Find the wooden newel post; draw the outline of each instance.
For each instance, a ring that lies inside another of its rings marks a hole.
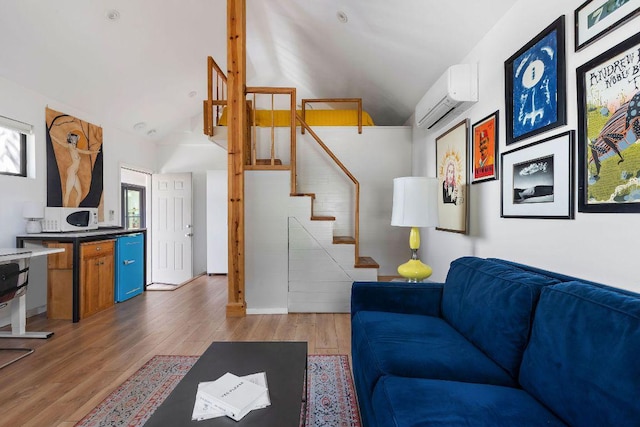
[[[246,0],[227,0],[227,26],[228,30],[227,57],[228,123],[228,255],[228,303],[226,309],[226,317],[240,317],[246,315],[245,289],[244,206],[244,167],[247,112],[245,104],[246,94]]]

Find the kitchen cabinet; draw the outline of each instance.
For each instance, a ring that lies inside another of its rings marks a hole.
[[[98,307],[105,308],[114,304],[114,242],[118,237],[142,233],[142,240],[143,254],[142,258],[143,286],[147,285],[146,268],[146,229],[126,230],[119,227],[106,227],[96,230],[77,232],[38,233],[18,235],[16,239],[16,247],[23,248],[28,243],[54,248],[65,248],[65,252],[61,254],[54,254],[49,257],[48,272],[48,289],[47,312],[48,317],[59,319],[70,319],[74,322],[78,322],[81,318],[89,316]],[[95,250],[96,246],[85,246],[84,253],[89,255],[86,259],[100,258],[102,254],[110,252],[111,255],[102,260],[105,264],[87,262],[83,264],[81,253],[82,245],[94,243],[98,243],[111,240],[111,244],[99,251]],[[81,317],[81,307],[83,303],[85,307],[84,312]],[[111,301],[107,303],[106,298],[110,293]],[[87,289],[81,289],[81,280]],[[106,281],[110,282],[112,286],[105,286]],[[103,286],[95,286],[99,281]],[[91,279],[82,278],[90,275]],[[107,279],[111,273],[111,280]],[[72,314],[69,318],[69,309]],[[91,248],[95,249],[92,254]]]
[[[115,240],[103,240],[80,244],[80,318],[82,319],[101,311],[114,305],[114,254]]]
[[[72,310],[73,288],[72,284],[73,276],[73,243],[49,242],[45,242],[44,246],[48,248],[63,248],[64,252],[52,254],[48,256],[47,273],[47,317],[51,319],[72,319]]]

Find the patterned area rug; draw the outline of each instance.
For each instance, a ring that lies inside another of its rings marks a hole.
[[[129,427],[142,426],[170,393],[198,359],[198,356],[171,356],[162,355],[155,356],[107,397],[78,423],[75,427],[107,427],[124,426]],[[347,355],[308,355],[308,404],[306,426],[317,427],[360,427],[361,423]]]

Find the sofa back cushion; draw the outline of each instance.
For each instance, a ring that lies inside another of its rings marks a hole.
[[[637,296],[637,294],[633,292],[618,288],[615,288],[601,283],[589,281],[582,278],[575,277],[564,274],[546,270],[540,268],[522,264],[497,258],[486,258],[489,260],[506,265],[512,266],[518,268],[556,279],[560,282],[571,282],[575,281],[592,285],[604,289],[612,290],[621,294],[633,296]]]
[[[543,403],[570,425],[637,425],[640,419],[639,393],[640,389],[640,296],[579,282],[568,282],[545,288],[542,292],[535,316],[531,339],[523,357],[520,375],[521,386]]]
[[[559,282],[557,280],[519,269],[514,267],[475,257],[463,257],[452,262],[443,290],[442,309],[443,318],[464,336],[515,378],[517,378],[523,353],[529,337],[534,310],[542,287]]]

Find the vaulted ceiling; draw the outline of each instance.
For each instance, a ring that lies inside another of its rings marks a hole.
[[[210,55],[226,70],[226,0],[0,0],[0,75],[47,97],[103,120],[102,125],[107,124],[157,140],[170,138],[173,133],[201,129],[202,100],[206,97],[206,58]],[[252,86],[292,86],[298,89],[298,98],[359,97],[377,125],[403,125],[410,116],[418,100],[447,67],[460,61],[516,0],[475,1],[395,0],[247,0],[247,85]],[[145,123],[134,131],[135,123]]]

